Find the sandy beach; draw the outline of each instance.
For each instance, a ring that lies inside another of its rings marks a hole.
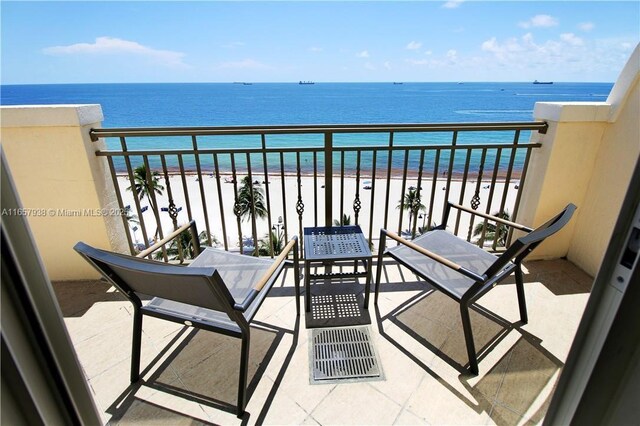
[[[210,232],[223,245],[223,219],[226,227],[226,242],[229,250],[239,250],[239,235],[250,245],[252,232],[251,223],[245,220],[241,221],[239,231],[237,219],[233,212],[234,200],[234,184],[226,182],[223,176],[219,181],[211,175],[203,175],[201,182],[196,175],[185,175],[184,180],[178,174],[169,177],[171,193],[177,207],[183,207],[177,216],[178,225],[187,223],[189,219],[186,197],[191,207],[191,218],[195,219],[199,231],[207,230],[202,198],[203,193]],[[269,176],[268,194],[271,225],[275,224],[281,215],[286,223],[286,233],[288,237],[301,234],[301,227],[324,225],[324,180],[321,176],[316,180],[318,198],[314,198],[314,180],[312,176],[301,176],[300,194],[304,207],[301,224],[296,209],[298,198],[297,177],[285,175],[284,186],[280,176]],[[389,182],[389,194],[387,198],[387,179],[376,179],[375,186],[370,179],[360,179],[359,195],[361,204],[358,221],[366,237],[371,236],[376,247],[380,228],[385,227],[389,230],[407,232],[410,228],[408,211],[401,212],[397,207],[402,196],[403,180],[391,178]],[[422,181],[421,199],[427,210],[417,222],[418,227],[429,222],[425,215],[431,213],[432,223],[441,224],[446,191],[446,179],[426,179]],[[355,223],[353,205],[356,193],[356,178],[344,177],[344,191],[340,190],[340,177],[333,177],[333,219],[339,219],[342,203],[345,214],[351,217],[351,224]],[[490,181],[483,181],[480,185],[480,211],[493,213],[500,209],[505,189],[505,182],[496,182],[493,189],[491,207],[486,209],[491,192]],[[130,205],[133,213],[138,214],[132,192],[125,189],[130,185],[127,177],[119,176],[118,181],[124,205]],[[148,239],[153,237],[157,225],[153,210],[149,208],[142,214]],[[518,192],[515,187],[520,181],[510,181],[505,200],[505,210],[512,212]],[[477,186],[477,181],[470,180],[465,184],[462,205],[469,206]],[[463,188],[462,181],[451,180],[448,199],[458,203]],[[173,231],[173,223],[167,211],[159,211],[163,234]],[[257,219],[257,239],[264,238],[269,228],[267,219]],[[159,208],[168,207],[168,190],[165,180],[160,179],[165,189],[162,196],[156,196]],[[462,214],[458,234],[466,237],[469,225],[469,215]],[[137,230],[131,234],[134,242],[143,243],[144,239],[141,226],[137,225]],[[417,179],[407,179],[404,192],[411,186],[417,186]],[[453,232],[457,216],[451,215],[448,225]],[[267,200],[267,184],[256,185],[262,189]],[[264,182],[264,175],[254,175],[253,180]],[[140,202],[141,208],[150,204],[146,198]],[[219,196],[218,184],[221,192]]]

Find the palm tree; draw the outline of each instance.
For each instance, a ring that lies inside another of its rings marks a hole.
[[[498,245],[505,246],[508,234],[508,226],[501,224],[496,225],[495,223],[483,222],[476,225],[473,231],[473,236],[481,235],[484,231],[484,238],[479,239],[479,244],[482,246],[483,240],[496,241]],[[510,214],[506,211],[504,212],[496,212],[492,215],[506,220],[510,220]]]
[[[140,201],[147,197],[150,206],[156,218],[158,215],[158,211],[157,207],[153,201],[152,193],[159,195],[163,195],[164,187],[159,182],[159,175],[157,171],[151,171],[150,182],[147,178],[147,172],[146,165],[142,164],[134,169],[133,175],[134,179],[134,183],[127,190],[134,192]],[[156,238],[159,231],[160,224],[158,224],[155,233]]]
[[[413,229],[412,223],[412,219],[417,220],[418,212],[426,212],[426,208],[424,204],[422,204],[418,192],[416,188],[409,188],[408,192],[404,196],[399,202],[397,209],[409,210],[409,228]]]
[[[181,252],[184,259],[192,259],[196,257],[193,245],[192,244],[192,237],[191,232],[185,230],[170,242],[166,249],[167,256],[169,260],[176,260],[180,259],[180,254]],[[201,247],[208,244],[208,236],[207,231],[201,231],[198,236],[199,244]],[[155,260],[162,260],[164,257],[162,250],[158,250],[154,255]],[[220,243],[215,236],[212,236],[212,246],[218,246]]]
[[[268,212],[265,202],[264,195],[264,190],[261,188],[259,183],[252,184],[249,176],[245,176],[242,180],[242,184],[238,191],[238,209],[242,218],[248,221],[253,219],[254,210],[256,217],[266,219]]]
[[[258,241],[257,254],[260,256],[271,256],[271,246],[273,246],[273,254],[277,256],[281,253],[285,246],[284,236],[283,232],[277,232],[272,230],[262,239]]]
[[[132,223],[134,225],[139,225],[139,219],[137,215],[133,213],[131,208],[130,206],[126,206],[124,210],[125,214],[125,218],[131,228]]]
[[[343,214],[342,219],[343,220],[334,219],[334,225],[337,226],[346,226],[351,224],[351,219],[349,215]]]

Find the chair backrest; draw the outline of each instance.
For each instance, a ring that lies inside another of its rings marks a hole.
[[[139,297],[143,295],[156,297],[223,312],[228,312],[234,306],[234,300],[215,268],[211,267],[202,268],[171,265],[110,252],[94,248],[79,241],[73,248],[102,274],[107,280],[113,284],[134,304],[140,304]]]
[[[572,204],[568,204],[560,213],[526,235],[513,242],[507,250],[489,267],[485,273],[487,277],[491,277],[503,269],[512,260],[519,263],[541,243],[548,237],[554,234],[564,227],[569,221],[576,210],[576,206]]]

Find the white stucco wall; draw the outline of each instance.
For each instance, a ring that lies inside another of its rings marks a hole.
[[[596,275],[606,249],[635,165],[640,155],[640,47],[637,47],[622,72],[606,102],[548,102],[536,103],[534,115],[537,120],[546,120],[549,124],[547,135],[533,134],[532,141],[543,143],[541,148],[533,152],[523,195],[518,221],[536,226],[554,215],[570,202],[578,205],[578,211],[568,226],[543,244],[532,254],[530,258],[556,258],[565,256],[591,275]]]

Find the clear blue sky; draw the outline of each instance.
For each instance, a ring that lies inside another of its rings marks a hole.
[[[340,82],[411,81],[529,81],[533,80],[613,82],[640,39],[640,1],[618,2],[478,2],[474,1],[422,2],[28,2],[1,2],[1,80],[3,84],[134,82],[228,82],[232,81],[277,82],[305,80]]]

